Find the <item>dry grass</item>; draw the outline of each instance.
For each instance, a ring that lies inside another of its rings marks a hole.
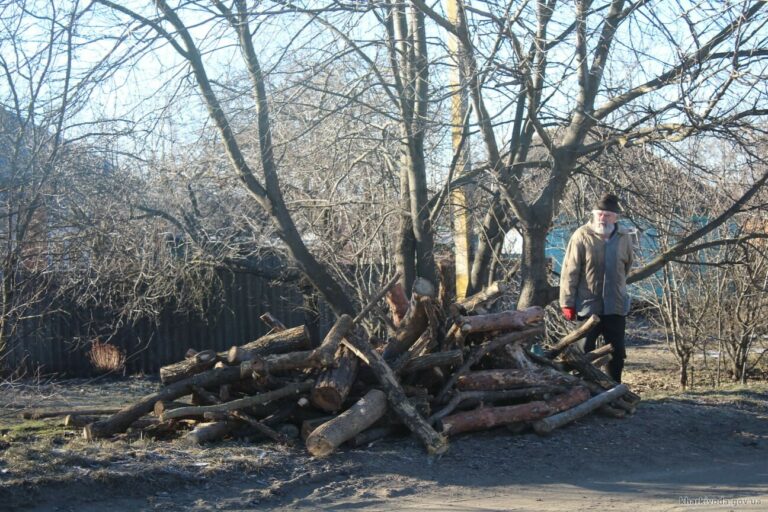
[[[107,342],[100,342],[97,340],[92,343],[88,357],[95,369],[101,373],[114,373],[121,372],[125,369],[126,356],[125,352],[121,350],[117,347]]]

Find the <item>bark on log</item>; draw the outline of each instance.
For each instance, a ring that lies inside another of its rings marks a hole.
[[[354,405],[338,416],[315,429],[306,439],[306,445],[309,452],[314,456],[319,457],[326,456],[334,451],[344,442],[350,439],[370,426],[383,416],[387,408],[387,398],[384,392],[376,389],[372,389]]]
[[[568,388],[560,386],[537,386],[533,387],[521,388],[508,390],[488,391],[467,391],[455,393],[452,399],[442,409],[431,416],[429,420],[433,425],[439,420],[449,415],[456,409],[461,407],[476,406],[482,403],[492,404],[498,402],[506,401],[516,399],[545,399],[554,394],[561,394],[566,392]]]
[[[273,316],[270,312],[266,312],[259,317],[264,323],[268,325],[273,333],[281,332],[287,330],[287,328],[280,320]]]
[[[211,412],[233,411],[264,404],[298,395],[307,392],[312,388],[312,381],[304,381],[306,382],[293,383],[279,389],[219,404],[206,406],[198,406],[184,407],[165,411],[161,416],[162,421],[176,418],[194,416],[202,416],[206,413]]]
[[[283,434],[276,431],[263,423],[248,415],[240,411],[230,411],[229,414],[232,418],[242,421],[254,428],[261,434],[283,445],[290,445],[294,444],[290,438]]]
[[[595,326],[599,324],[600,320],[598,315],[593,315],[584,322],[576,329],[565,336],[555,345],[545,352],[546,357],[552,359],[558,355],[569,346],[586,336]]]
[[[586,359],[594,364],[594,361],[608,354],[612,354],[613,348],[611,344],[606,344],[592,351],[585,354]]]
[[[408,350],[421,335],[428,326],[429,322],[429,315],[428,308],[434,308],[435,288],[428,280],[417,278],[413,286],[412,297],[408,311],[394,335],[389,339],[384,351],[384,359],[391,362]]]
[[[264,356],[275,354],[281,354],[309,349],[311,345],[311,341],[308,329],[305,325],[302,325],[263,336],[254,341],[241,346],[234,346],[230,348],[226,355],[226,359],[229,364],[234,364]]]
[[[386,363],[381,355],[374,351],[370,344],[365,340],[357,336],[349,336],[347,340],[368,362],[371,369],[376,376],[387,395],[388,401],[395,412],[400,416],[404,423],[424,444],[429,454],[439,454],[445,452],[448,447],[447,439],[435,431],[418,412],[408,399],[393,371]]]
[[[310,394],[310,400],[315,407],[327,412],[337,412],[341,409],[347,397],[356,378],[359,365],[359,360],[345,345],[338,348],[335,367],[326,370],[319,376]]]
[[[194,375],[213,368],[217,361],[217,355],[215,351],[211,350],[205,350],[196,353],[191,357],[170,365],[165,366],[160,368],[160,378],[162,383],[166,385],[188,378]]]
[[[553,382],[553,380],[542,372],[536,369],[496,369],[471,372],[460,376],[457,380],[456,386],[459,391],[487,391],[529,387],[564,384],[561,382]]]
[[[611,354],[607,354],[603,356],[593,360],[591,360],[591,362],[596,368],[600,369],[606,366],[612,359],[612,355]]]
[[[612,378],[589,362],[583,353],[575,347],[570,346],[563,352],[562,357],[563,361],[568,365],[576,369],[582,377],[584,379],[595,383],[606,390],[614,388],[618,385]],[[640,401],[641,397],[628,390],[622,397],[633,404]]]
[[[325,366],[333,365],[336,353],[342,340],[353,326],[353,319],[349,315],[343,314],[339,316],[319,347],[316,350],[313,358],[317,360],[320,365]]]
[[[412,373],[431,368],[436,367],[456,366],[463,362],[463,354],[461,350],[450,350],[452,351],[437,352],[416,357],[407,362],[399,372],[405,374]]]
[[[528,422],[537,420],[558,411],[571,408],[589,399],[589,391],[583,387],[578,387],[570,390],[566,393],[546,402],[542,401],[536,401],[518,405],[497,407],[486,407],[445,417],[441,422],[442,433],[446,435],[454,435],[465,432],[483,430],[519,422]]]
[[[337,415],[329,415],[320,417],[307,419],[302,422],[300,431],[301,437],[305,441],[313,431],[325,423],[335,418]]]
[[[470,313],[480,306],[487,304],[497,299],[511,289],[510,285],[500,281],[496,281],[481,291],[473,295],[455,303],[451,307],[451,312],[453,316]]]
[[[127,406],[108,418],[88,425],[84,429],[83,435],[88,440],[107,437],[126,430],[136,419],[152,411],[156,401],[169,401],[191,393],[193,386],[207,387],[212,386],[217,386],[245,378],[249,378],[253,367],[249,364],[244,364],[238,367],[231,367],[209,370],[165,387],[159,391],[146,396],[137,402]]]
[[[495,338],[473,348],[463,364],[458,370],[454,371],[450,377],[436,397],[437,403],[443,403],[452,389],[458,377],[470,371],[471,367],[478,363],[483,356],[508,344],[513,343],[520,342],[544,333],[544,327],[538,326],[523,331],[510,333]]]
[[[629,391],[626,385],[620,384],[612,389],[594,397],[561,413],[550,416],[535,422],[533,426],[536,433],[542,435],[550,433],[551,431],[586,415],[598,408],[620,397]]]
[[[453,323],[449,329],[444,338],[442,345],[442,350],[463,349],[465,344],[465,334],[463,333],[459,324]]]
[[[94,416],[114,414],[120,410],[120,408],[108,407],[96,407],[90,408],[72,407],[74,408],[54,409],[37,409],[25,410],[21,412],[21,417],[24,419],[41,419],[59,417],[65,417],[71,415],[92,415]]]
[[[399,326],[408,311],[408,301],[403,287],[401,283],[396,283],[387,293],[385,298],[390,311],[392,321],[395,327]]]
[[[191,444],[198,445],[221,439],[238,427],[238,423],[230,420],[228,421],[216,421],[197,424],[194,429],[183,436],[182,441]]]
[[[532,324],[542,321],[544,317],[544,309],[538,306],[533,306],[523,310],[505,311],[500,313],[471,316],[463,316],[458,319],[458,322],[461,326],[462,331],[466,334],[481,332],[512,330],[521,330]]]

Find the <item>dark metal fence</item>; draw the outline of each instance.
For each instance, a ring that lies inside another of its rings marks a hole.
[[[107,341],[123,350],[127,356],[125,374],[155,374],[161,366],[183,359],[185,353],[190,347],[198,350],[211,349],[219,351],[253,340],[266,333],[269,329],[258,317],[268,311],[289,326],[307,324],[315,341],[331,326],[332,316],[327,307],[321,306],[318,314],[305,306],[301,293],[295,286],[277,285],[251,274],[228,273],[222,276],[221,303],[211,305],[205,319],[195,314],[177,312],[170,309],[162,312],[156,320],[144,319],[117,329],[108,339],[101,337],[101,341]],[[2,364],[8,370],[27,375],[37,374],[73,377],[86,377],[96,375],[88,356],[92,339],[89,333],[99,332],[98,315],[94,311],[72,310],[22,323],[10,343]]]

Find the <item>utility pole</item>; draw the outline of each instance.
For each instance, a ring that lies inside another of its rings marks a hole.
[[[461,152],[456,164],[455,176],[458,177],[467,172],[470,166],[469,153],[469,141],[465,140],[461,148],[464,119],[468,108],[468,92],[466,87],[465,58],[461,43],[455,35],[449,34],[448,44],[454,63],[451,71],[450,86],[452,105],[451,123],[452,127],[452,145],[454,153],[460,150]],[[470,258],[472,229],[470,211],[470,190],[466,187],[461,187],[451,191],[451,212],[454,248],[456,279],[456,294],[459,299],[465,297],[469,284],[471,265]],[[446,0],[448,18],[454,26],[459,26],[463,19],[459,13],[461,0]]]

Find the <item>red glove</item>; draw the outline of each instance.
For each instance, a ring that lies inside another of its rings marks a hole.
[[[564,316],[566,320],[571,321],[575,321],[577,318],[576,312],[575,308],[571,307],[563,306],[561,309]]]

